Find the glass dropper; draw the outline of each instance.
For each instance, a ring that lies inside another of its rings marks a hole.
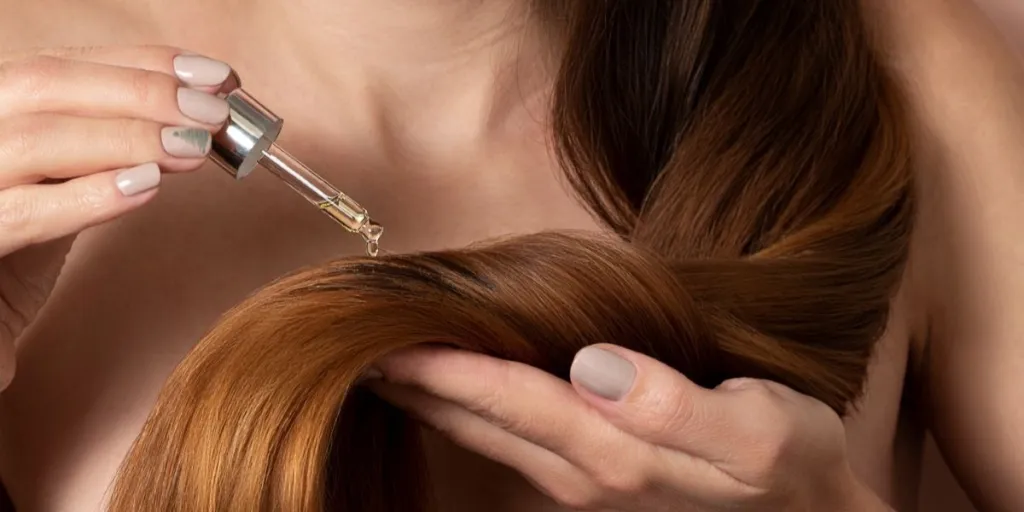
[[[383,232],[383,227],[371,219],[366,209],[318,175],[307,166],[278,146],[276,142],[284,122],[240,87],[224,96],[229,106],[229,116],[225,128],[214,135],[210,158],[238,180],[245,179],[258,165],[266,169],[348,231],[362,236],[367,245],[367,252],[371,257],[378,254],[378,242]]]
[[[378,252],[378,241],[383,231],[383,227],[371,219],[367,211],[354,200],[333,186],[276,144],[272,144],[263,153],[260,164],[346,229],[351,232],[361,234],[367,244],[367,251],[370,256],[376,256]]]

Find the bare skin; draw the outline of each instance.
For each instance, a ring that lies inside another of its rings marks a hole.
[[[212,2],[0,1],[0,49],[117,44],[171,44],[229,62],[244,79],[246,88],[287,119],[282,145],[355,197],[388,227],[385,248],[400,251],[454,247],[498,235],[558,228],[600,229],[559,182],[559,172],[544,143],[545,104],[550,77],[546,66],[522,67],[521,62],[550,62],[544,50],[553,43],[538,26],[528,32],[505,2],[327,1],[267,2],[245,11]],[[916,0],[884,14],[886,33],[903,35],[890,41],[907,76],[916,77],[913,106],[932,137],[921,139],[921,153],[932,158],[921,209],[933,213],[922,225],[911,271],[879,353],[860,412],[846,422],[852,463],[861,480],[901,511],[915,510],[918,448],[925,423],[910,421],[915,412],[900,408],[904,387],[926,368],[935,429],[960,479],[986,510],[1006,510],[1005,503],[1021,503],[1020,486],[978,468],[978,460],[1009,475],[1024,474],[1024,456],[1011,435],[1024,418],[991,414],[1022,400],[1011,383],[1020,376],[1023,325],[1011,312],[1024,309],[1021,263],[1022,174],[1023,152],[1003,138],[1021,133],[1024,122],[1004,108],[1024,90],[1002,66],[966,83],[956,71],[1009,60],[962,0]],[[18,375],[0,402],[0,473],[20,511],[96,510],[123,455],[141,426],[165,377],[221,312],[269,280],[296,267],[363,250],[359,240],[342,232],[272,178],[259,176],[238,185],[210,166],[193,174],[168,177],[155,201],[133,215],[82,234],[51,300],[19,346]],[[507,470],[439,440],[431,446],[446,510],[555,510],[537,493]],[[978,39],[977,45],[960,45],[947,60],[929,59],[926,49],[964,36]],[[962,175],[976,180],[977,197],[945,184]],[[974,119],[999,119],[982,138]],[[938,261],[935,252],[949,246],[953,261]],[[924,342],[928,324],[934,337],[926,352]],[[956,442],[962,438],[987,440],[982,444]],[[949,212],[974,212],[951,221]],[[977,302],[943,299],[976,296]]]
[[[914,23],[917,31],[888,30],[888,40],[911,93],[911,104],[920,126],[921,208],[918,246],[929,251],[917,259],[920,277],[918,307],[928,313],[930,333],[922,362],[927,374],[922,396],[930,428],[954,474],[980,510],[1020,510],[1024,503],[1024,447],[1019,434],[1024,421],[1024,388],[1021,384],[1024,362],[1024,278],[1024,153],[1019,142],[1024,129],[1024,71],[1019,57],[977,8],[969,3],[953,0],[935,0],[927,2],[888,2],[882,8],[891,24]],[[995,14],[1002,8],[1007,15],[996,18],[1010,34],[1022,11],[1001,0],[985,5]]]

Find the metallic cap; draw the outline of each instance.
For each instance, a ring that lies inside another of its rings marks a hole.
[[[274,144],[282,129],[283,121],[241,88],[237,88],[225,97],[229,107],[229,116],[224,128],[213,136],[210,158],[238,180],[245,178],[258,164],[263,156],[263,152]]]

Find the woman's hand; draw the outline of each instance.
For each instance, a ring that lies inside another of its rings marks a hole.
[[[579,352],[571,369],[572,385],[530,366],[446,348],[415,348],[390,355],[376,365],[384,378],[369,380],[367,385],[384,399],[414,415],[463,446],[517,470],[549,496],[570,509],[640,512],[651,511],[878,511],[891,510],[856,479],[846,460],[844,428],[839,416],[822,403],[776,383],[750,379],[729,380],[713,390],[702,389],[671,368],[655,360],[617,346],[594,345]]]
[[[19,54],[0,53],[0,391],[7,386],[14,373],[14,341],[32,320],[49,295],[71,243],[71,236],[90,226],[106,222],[142,205],[153,197],[161,179],[161,171],[190,171],[201,166],[211,146],[211,132],[221,127],[229,112],[225,101],[212,95],[234,81],[228,65],[167,47],[112,47],[102,48],[41,50]]]

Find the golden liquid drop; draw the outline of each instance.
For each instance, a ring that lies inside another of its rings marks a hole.
[[[367,254],[371,257],[376,257],[379,253],[379,240],[383,233],[383,226],[370,219],[368,219],[358,231],[366,243]]]

